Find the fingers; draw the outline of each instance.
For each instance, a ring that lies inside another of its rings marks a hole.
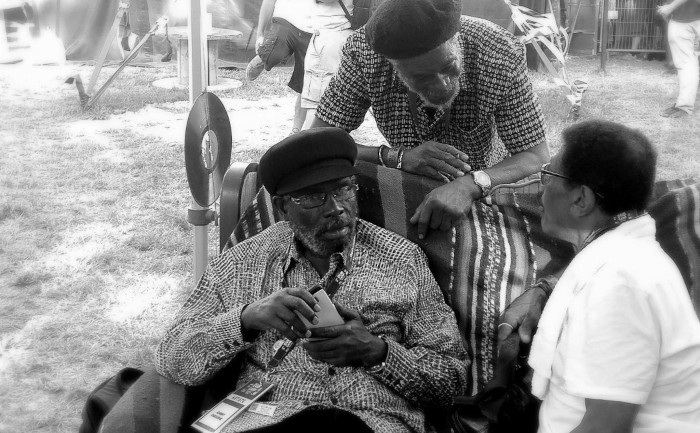
[[[317,320],[315,312],[320,311],[317,300],[310,294],[308,290],[300,288],[286,288],[285,291],[288,296],[282,296],[282,304],[288,309],[292,311],[296,311],[309,321],[314,324],[314,320]]]
[[[417,231],[419,239],[423,239],[427,233],[429,223],[432,211],[429,206],[426,205],[426,198],[417,208],[410,220],[411,224],[417,224]]]
[[[463,215],[458,211],[458,207],[462,204],[452,204],[446,199],[441,198],[441,196],[436,194],[437,189],[428,194],[417,208],[409,220],[411,224],[416,224],[417,228],[418,238],[423,240],[429,228],[446,231],[452,228]],[[446,185],[439,188],[445,188],[450,185]]]
[[[248,328],[260,331],[274,329],[289,338],[296,336],[305,337],[308,329],[299,316],[303,317],[313,324],[319,323],[315,312],[320,309],[317,302],[307,290],[299,288],[285,288],[249,305],[244,312],[245,318],[241,317],[242,324]]]
[[[519,335],[521,340],[524,344],[528,344],[531,342],[533,334],[539,320],[539,316],[535,317],[534,315],[528,315],[523,321],[518,330]]]
[[[499,343],[505,341],[508,337],[514,330],[514,326],[506,322],[504,322],[499,324],[498,329],[498,341]]]
[[[339,325],[335,326],[331,326],[325,327],[315,328],[311,330],[311,337],[315,338],[326,339],[331,339],[339,336],[344,330],[344,325]]]
[[[455,179],[453,178],[464,176],[465,172],[461,170],[464,164],[453,156],[446,156],[447,159],[435,159],[429,162],[432,168],[438,172],[443,174],[449,179]]]
[[[456,170],[460,170],[462,173],[460,176],[470,171],[470,168],[468,164],[468,155],[452,146],[444,143],[436,142],[427,142],[433,144],[436,150],[439,151],[439,158],[444,162],[455,168]]]
[[[304,342],[303,347],[307,352],[311,358],[317,361],[325,362],[334,365],[342,366],[349,364],[344,350],[336,344],[332,344],[327,340],[316,340],[314,341],[308,341]]]
[[[453,227],[454,223],[451,218],[450,218],[444,214],[442,216],[441,222],[438,228],[442,231],[447,231],[449,230]]]
[[[446,183],[452,180],[442,172],[430,165],[426,164],[419,173],[425,176],[436,180],[441,181]]]
[[[438,180],[447,181],[463,176],[472,169],[467,162],[468,158],[467,154],[457,149],[450,145],[433,141],[427,141],[418,146],[405,151],[403,169],[407,171],[415,173]]]
[[[298,338],[305,338],[306,331],[304,334],[300,335],[298,330],[294,330],[291,325],[284,321],[276,318],[271,321],[270,326],[273,329],[277,330],[280,334],[289,339],[294,340]]]
[[[295,313],[288,311],[282,311],[275,317],[270,320],[270,328],[276,329],[281,334],[292,339],[297,337],[302,338],[307,338],[311,335],[306,326]]]
[[[336,309],[340,315],[345,321],[356,320],[361,320],[360,314],[356,311],[345,307],[341,304],[337,302],[334,302]]]

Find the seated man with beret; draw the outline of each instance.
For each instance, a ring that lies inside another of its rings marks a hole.
[[[472,202],[485,195],[495,185],[516,181],[535,173],[549,158],[543,124],[543,116],[528,77],[523,44],[506,30],[488,21],[461,15],[461,2],[453,0],[383,0],[366,25],[349,37],[343,49],[340,67],[323,95],[312,126],[335,126],[350,131],[360,127],[370,107],[379,129],[392,148],[359,146],[359,159],[443,180],[447,183],[432,191],[417,209],[411,221],[417,223],[419,236],[424,235],[428,228],[447,229],[469,212]]]
[[[276,385],[263,399],[275,411],[264,415],[247,411],[227,426],[225,431],[386,432],[425,432],[424,406],[450,406],[453,396],[464,392],[466,379],[465,353],[455,319],[429,269],[426,258],[418,246],[393,233],[359,219],[354,178],[357,146],[348,133],[338,128],[316,128],[293,135],[270,148],[260,160],[259,173],[273,203],[286,219],[214,258],[157,349],[156,362],[158,373],[182,385],[202,384],[238,356],[244,357],[239,383],[256,378]],[[298,315],[316,324],[319,306],[309,290],[318,285],[328,292],[345,324],[313,330],[313,335]],[[268,363],[283,342],[298,342],[274,369]]]

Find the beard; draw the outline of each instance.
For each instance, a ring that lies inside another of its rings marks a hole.
[[[458,77],[451,81],[451,87],[450,91],[439,94],[432,92],[427,92],[421,93],[412,89],[428,107],[445,110],[450,107],[457,96],[460,89],[459,79]]]
[[[353,216],[345,214],[328,221],[320,226],[309,226],[296,221],[289,220],[288,223],[296,238],[302,245],[305,248],[315,255],[323,257],[327,257],[336,252],[342,252],[346,247],[350,246],[355,236],[357,219]],[[341,238],[333,239],[327,239],[323,237],[323,234],[330,231],[342,229],[348,227],[348,233]]]

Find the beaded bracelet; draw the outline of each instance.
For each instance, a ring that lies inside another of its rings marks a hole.
[[[549,275],[549,276],[541,278],[532,286],[532,289],[536,287],[542,289],[548,298],[550,297],[554,287],[558,281],[557,277],[553,275]]]
[[[387,162],[386,160],[387,165],[385,166],[392,168],[397,168],[397,167],[399,163],[399,158],[400,148],[389,148],[388,152],[387,153]]]
[[[404,152],[404,148],[405,147],[401,146],[399,148],[398,158],[397,156],[398,161],[396,167],[398,170],[402,170]]]

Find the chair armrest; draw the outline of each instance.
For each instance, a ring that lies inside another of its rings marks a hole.
[[[258,163],[252,163],[234,162],[228,169],[224,176],[220,201],[220,249],[222,252],[245,209],[250,205],[260,187],[260,181],[257,175]]]

